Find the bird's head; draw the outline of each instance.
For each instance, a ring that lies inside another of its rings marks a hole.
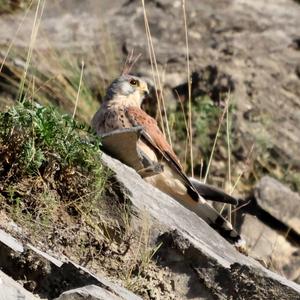
[[[113,81],[107,90],[106,97],[106,101],[112,101],[118,104],[134,106],[140,106],[144,98],[149,92],[147,84],[144,80],[134,76],[125,74],[127,75],[122,75],[118,78]]]

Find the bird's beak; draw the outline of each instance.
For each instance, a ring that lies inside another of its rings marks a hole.
[[[148,85],[144,85],[139,88],[141,88],[141,92],[143,95],[144,96],[148,96],[149,94],[149,90],[147,86]]]
[[[147,86],[145,90],[144,88],[144,96],[148,96],[149,94],[149,90]]]

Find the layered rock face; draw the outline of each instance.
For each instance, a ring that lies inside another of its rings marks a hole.
[[[274,150],[299,166],[300,162],[299,146],[300,140],[298,132],[300,87],[299,80],[299,62],[300,58],[299,45],[300,8],[298,2],[290,0],[266,1],[218,0],[213,2],[192,0],[186,4],[188,26],[191,69],[195,70],[210,65],[216,65],[220,71],[230,75],[234,82],[234,90],[230,89],[238,107],[238,125],[245,137],[267,138]],[[143,53],[139,63],[134,71],[151,77],[151,69],[149,64],[147,40],[145,35],[143,11],[140,1],[105,1],[89,0],[84,2],[76,1],[58,1],[46,4],[42,22],[40,26],[42,34],[37,37],[36,49],[45,49],[50,46],[56,49],[69,49],[78,53],[87,60],[90,54],[88,50],[94,47],[98,66],[104,63],[106,56],[100,50],[97,56],[97,48],[105,43],[105,30],[117,41],[116,51],[120,50],[127,54],[133,49],[138,53]],[[165,68],[164,85],[171,88],[186,82],[186,51],[181,1],[158,1],[147,1],[146,9],[158,63]],[[0,44],[6,43],[15,33],[22,15],[12,17],[1,16]],[[14,42],[18,46],[27,46],[32,26],[33,14],[29,13],[28,20],[24,22]],[[94,66],[87,64],[87,68]]]
[[[136,216],[134,223],[137,230],[141,230],[147,216],[151,232],[151,243],[160,245],[155,255],[157,264],[169,270],[168,280],[173,282],[172,292],[165,290],[160,294],[152,294],[154,299],[216,299],[227,299],[231,297],[237,299],[250,298],[257,299],[298,299],[300,294],[300,286],[266,269],[258,262],[237,252],[233,247],[202,220],[193,213],[186,209],[169,197],[143,181],[134,170],[125,166],[120,162],[104,154],[101,160],[112,170],[120,188],[119,193],[123,193],[130,201]],[[6,273],[18,280],[24,277],[34,286],[33,290],[42,298],[53,299],[54,296],[58,296],[57,300],[80,299],[140,299],[140,298],[101,277],[94,275],[87,270],[75,264],[64,256],[54,257],[40,250],[25,242],[21,243],[2,231],[0,231],[1,266]],[[1,283],[7,291],[11,290],[12,294],[7,293],[7,299],[14,299],[12,295],[20,293],[26,299],[35,299],[35,297],[22,289],[17,283],[13,283],[4,275],[0,273]],[[22,267],[17,272],[17,266],[21,263]],[[17,225],[12,232],[16,233]]]

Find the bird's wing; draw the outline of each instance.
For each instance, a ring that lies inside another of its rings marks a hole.
[[[226,239],[234,244],[241,251],[245,251],[245,242],[233,228],[231,224],[226,220],[200,196],[193,184],[183,171],[179,161],[177,157],[163,135],[158,126],[156,121],[142,110],[135,107],[129,107],[126,111],[126,116],[133,126],[142,126],[144,130],[142,133],[143,141],[149,145],[155,152],[159,152],[170,167],[178,176],[187,189],[187,194],[181,197],[173,198],[198,215],[217,231]],[[205,191],[207,195],[207,190],[205,190]],[[203,185],[202,188],[203,193]]]
[[[143,137],[150,146],[160,153],[169,164],[172,169],[180,176],[188,190],[188,192],[193,200],[198,201],[199,199],[199,195],[191,182],[184,172],[178,158],[169,144],[166,140],[163,134],[159,128],[156,121],[142,110],[136,107],[128,107],[126,110],[126,116],[133,126],[142,126],[144,130],[142,134]]]

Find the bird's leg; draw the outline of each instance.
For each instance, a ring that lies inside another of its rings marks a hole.
[[[163,165],[162,165],[158,163],[153,163],[153,164],[146,167],[137,171],[142,178],[149,177],[155,175],[156,175],[163,172]]]
[[[138,149],[138,151],[141,164],[142,162],[143,167],[142,169],[136,170],[141,176],[143,178],[148,177],[162,173],[164,171],[163,166],[163,165],[157,162],[152,161],[142,150]]]

